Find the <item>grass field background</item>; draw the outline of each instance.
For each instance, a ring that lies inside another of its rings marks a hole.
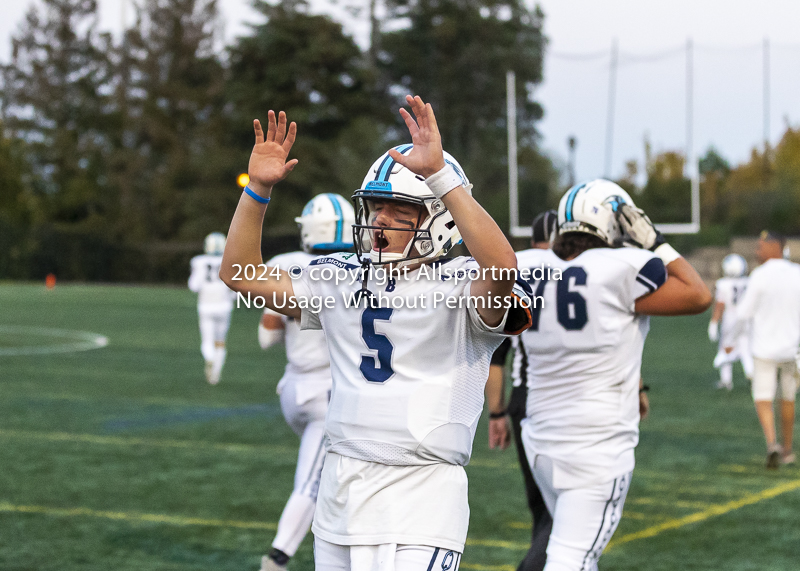
[[[261,351],[255,338],[259,311],[235,310],[228,340],[229,353],[221,384],[213,388],[204,382],[194,295],[181,289],[68,285],[49,291],[38,285],[0,284],[0,570],[256,570],[271,541],[282,507],[290,492],[298,440],[283,421],[275,390],[285,362],[282,348]],[[704,569],[798,571],[800,563],[800,468],[786,466],[775,472],[764,471],[764,445],[746,383],[738,370],[732,393],[714,391],[713,346],[704,338],[708,316],[654,319],[646,347],[643,374],[651,389],[652,416],[643,422],[633,482],[621,524],[599,566],[607,570],[644,570]],[[513,449],[501,452],[487,450],[485,418],[479,429],[469,473],[472,517],[462,569],[512,571],[527,549],[530,521]],[[89,332],[108,337],[108,347],[82,352],[8,356],[30,347],[50,347],[75,341],[36,328]],[[313,570],[310,535],[288,567],[290,571]]]

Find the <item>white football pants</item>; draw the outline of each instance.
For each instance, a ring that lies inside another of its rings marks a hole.
[[[310,528],[313,518],[325,454],[324,442],[324,424],[329,398],[327,393],[300,405],[297,404],[296,386],[295,382],[288,382],[283,386],[280,397],[281,407],[287,423],[301,439],[294,481],[294,489],[280,517],[276,536],[271,546],[280,550],[292,557]]]
[[[750,351],[750,338],[746,335],[740,335],[733,344],[733,349],[730,353],[726,353],[724,349],[724,344],[721,339],[718,351],[713,363],[714,367],[720,369],[721,382],[725,384],[732,384],[732,366],[737,360],[741,362],[745,375],[748,379],[752,379],[754,374],[754,363],[752,354]]]
[[[314,546],[315,571],[458,571],[462,554],[455,551],[427,546],[389,544],[346,546],[333,544],[315,537]]]
[[[609,482],[571,489],[559,489],[553,487],[553,461],[546,456],[536,455],[532,460],[532,471],[536,482],[540,489],[549,512],[553,518],[553,525],[547,549],[547,558],[544,571],[596,571],[598,559],[618,526],[633,472],[621,475]]]
[[[201,352],[206,362],[213,362],[217,356],[216,351],[218,343],[224,344],[230,324],[232,310],[228,311],[205,311],[201,305],[198,310],[199,324],[201,340]]]

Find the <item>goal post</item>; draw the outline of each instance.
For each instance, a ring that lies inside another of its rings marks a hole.
[[[517,133],[516,124],[517,118],[515,93],[516,95],[515,75],[514,71],[507,71],[506,77],[507,97],[507,124],[509,199],[509,235],[516,238],[532,237],[532,229],[530,225],[521,225],[519,217],[519,197],[517,143]],[[657,229],[667,235],[686,234],[697,234],[700,230],[700,210],[699,161],[693,156],[688,163],[691,186],[691,221],[680,223],[655,223]],[[687,151],[691,154],[691,139],[690,137]],[[687,135],[691,136],[691,127],[687,127]]]

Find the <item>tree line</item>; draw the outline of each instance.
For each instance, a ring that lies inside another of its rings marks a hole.
[[[542,77],[544,14],[518,0],[387,0],[380,20],[371,10],[371,44],[362,50],[334,19],[312,13],[304,0],[254,3],[264,20],[223,47],[217,0],[140,0],[135,21],[118,39],[99,30],[97,0],[44,0],[30,9],[12,41],[12,60],[0,70],[0,278],[38,279],[51,271],[65,279],[113,281],[181,281],[186,277],[188,258],[200,251],[202,238],[211,231],[226,231],[239,196],[235,177],[246,169],[253,142],[252,119],[266,117],[267,109],[285,110],[300,132],[293,153],[301,164],[274,195],[265,226],[265,256],[298,247],[294,220],[307,200],[321,192],[337,192],[347,197],[360,185],[369,165],[388,147],[408,139],[396,111],[406,92],[422,94],[436,108],[445,148],[460,160],[474,184],[477,198],[503,224],[507,224],[505,71],[516,72],[522,217],[527,219],[551,197],[559,176],[549,159],[538,149],[535,124],[544,111],[531,95]]]
[[[793,127],[787,122],[784,133],[774,147],[753,148],[748,160],[734,166],[711,146],[699,160],[701,215],[701,230],[698,236],[684,236],[677,239],[685,250],[700,245],[728,245],[731,237],[743,235],[755,236],[767,228],[790,236],[800,234],[800,128]],[[685,175],[685,156],[672,150],[655,154],[645,141],[644,186],[636,184],[641,166],[634,161],[627,162],[627,174],[618,182],[651,217],[654,221],[665,223],[691,221],[691,182]]]

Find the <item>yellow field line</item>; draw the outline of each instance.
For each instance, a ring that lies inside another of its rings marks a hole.
[[[458,568],[470,569],[480,571],[515,571],[516,567],[512,565],[487,565],[471,563],[461,563]]]
[[[104,436],[89,434],[58,432],[49,432],[0,429],[0,437],[21,439],[40,440],[55,442],[77,442],[101,445],[126,446],[146,446],[172,448],[219,450],[229,452],[251,452],[296,454],[297,450],[289,447],[269,445],[259,445],[219,443],[204,441],[135,438],[129,437]]]
[[[740,499],[723,504],[713,505],[702,511],[683,517],[669,520],[643,530],[625,535],[617,539],[613,539],[608,545],[607,550],[619,545],[635,540],[653,537],[665,531],[676,529],[736,510],[746,506],[754,504],[800,488],[800,478],[762,491],[758,493],[748,495]]]
[[[264,530],[277,530],[277,524],[266,522],[207,519],[134,512],[100,511],[82,507],[76,508],[56,508],[44,506],[28,505],[13,505],[6,502],[0,502],[0,512],[27,513],[64,517],[75,517],[82,516],[116,520],[156,523],[183,526],[194,525],[198,526],[227,527]]]
[[[101,445],[128,446],[146,446],[189,449],[199,449],[220,450],[230,452],[243,452],[282,453],[295,455],[298,449],[284,446],[223,443],[193,440],[148,439],[132,437],[106,436],[80,433],[52,432],[0,429],[0,438],[32,439],[59,442],[78,442]],[[518,469],[518,464],[504,464],[490,460],[474,460],[469,466],[484,468],[507,469]]]
[[[709,502],[693,501],[684,501],[680,500],[674,501],[664,500],[647,497],[643,497],[641,498],[635,498],[628,502],[629,504],[648,505],[667,506],[681,508],[707,508],[715,505]],[[629,515],[626,510],[626,515]]]
[[[466,546],[475,546],[492,547],[505,549],[526,551],[530,548],[530,544],[526,543],[515,542],[499,540],[490,540],[472,539],[468,538],[466,541]]]
[[[0,502],[0,512],[13,513],[26,513],[65,517],[90,517],[115,520],[156,523],[181,526],[193,525],[198,526],[225,527],[264,530],[277,530],[277,524],[266,522],[208,519],[145,513],[95,510],[83,507],[71,508],[58,508],[34,505],[14,505],[7,502]],[[528,544],[496,540],[467,539],[466,544],[472,546],[493,547],[514,550],[528,550]],[[506,566],[483,566],[470,568],[479,569],[495,569],[499,571],[503,570]]]

